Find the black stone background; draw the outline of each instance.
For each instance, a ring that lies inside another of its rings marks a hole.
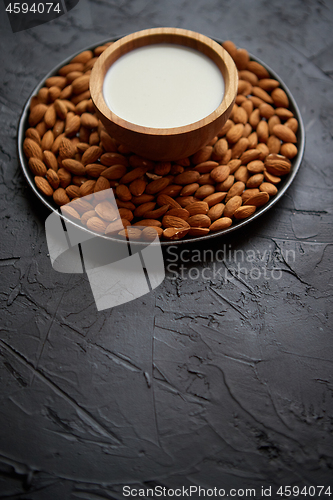
[[[256,488],[259,499],[261,485],[272,485],[274,493],[279,485],[326,485],[333,483],[332,280],[332,231],[333,37],[333,3],[329,0],[292,0],[276,2],[269,0],[90,0],[82,0],[70,13],[42,26],[13,34],[5,14],[1,9],[0,162],[1,166],[0,203],[1,329],[0,352],[1,387],[0,418],[0,498],[43,500],[84,499],[122,499],[122,485],[141,487],[160,485],[170,488],[193,485],[209,488]],[[270,65],[288,85],[300,108],[306,129],[306,151],[300,171],[287,193],[274,208],[244,229],[194,248],[230,250],[223,262],[215,262],[224,278],[185,280],[192,268],[214,270],[214,261],[188,263],[183,278],[174,280],[170,271],[163,284],[148,295],[127,304],[97,313],[86,276],[59,274],[51,268],[43,226],[48,213],[27,186],[20,169],[16,149],[16,131],[21,110],[33,88],[46,73],[71,54],[103,39],[155,26],[173,26],[195,30],[212,37],[230,39]],[[246,258],[253,249],[257,260],[242,262],[241,251]],[[254,267],[262,274],[249,276],[245,273]],[[239,261],[244,269],[240,275],[233,270]]]

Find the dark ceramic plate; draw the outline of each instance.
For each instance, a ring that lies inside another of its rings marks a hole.
[[[304,154],[305,138],[304,126],[299,109],[290,91],[278,75],[269,67],[264,62],[250,54],[251,60],[257,61],[265,67],[272,77],[280,82],[280,86],[286,93],[289,99],[290,105],[289,107],[298,121],[299,125],[297,136],[297,143],[298,153],[292,161],[292,167],[290,172],[279,184],[279,190],[276,196],[271,199],[267,204],[260,208],[251,216],[238,222],[234,222],[229,228],[200,237],[191,237],[176,241],[162,241],[161,245],[165,246],[170,245],[178,245],[186,243],[197,243],[206,240],[224,235],[241,228],[250,222],[256,219],[269,210],[282,197],[293,181],[300,166]],[[34,182],[34,178],[28,167],[28,162],[23,152],[23,143],[25,136],[25,130],[29,127],[28,122],[30,100],[44,85],[46,79],[56,74],[62,66],[70,62],[70,60],[83,50],[92,49],[109,41],[115,41],[121,37],[117,37],[110,40],[105,40],[95,45],[87,47],[72,55],[64,60],[46,75],[35,88],[31,94],[24,108],[19,122],[18,131],[18,151],[21,165],[25,178],[37,197],[48,207],[50,211],[58,211],[59,207],[49,198],[44,196],[37,189]],[[90,232],[87,228],[78,227]],[[100,237],[110,239],[110,238],[100,235]],[[223,42],[216,39],[219,44]],[[72,220],[69,223],[74,224]]]

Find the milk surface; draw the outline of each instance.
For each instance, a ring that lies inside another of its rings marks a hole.
[[[180,45],[170,44],[156,44],[135,49],[119,58],[110,68],[106,74],[103,86],[103,95],[108,108],[122,119],[137,125],[155,128],[172,128],[190,124],[204,118],[216,109],[222,101],[224,93],[224,81],[220,70],[212,60],[200,52]]]

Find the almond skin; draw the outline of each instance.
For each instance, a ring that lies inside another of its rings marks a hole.
[[[39,191],[46,196],[50,197],[51,196],[53,195],[53,189],[49,183],[44,177],[36,176],[35,175],[34,181],[35,179],[35,183]]]
[[[252,196],[246,200],[247,201],[242,203],[245,205],[253,205],[257,207],[259,207],[265,205],[269,200],[269,194],[266,192],[259,192],[259,193]]]
[[[273,127],[273,134],[284,142],[291,143],[295,143],[297,142],[297,138],[294,132],[287,126],[282,124],[278,124]]]
[[[44,177],[47,171],[46,165],[40,159],[31,157],[28,162],[29,168],[34,176]]]
[[[198,214],[202,214],[206,215],[208,213],[209,207],[208,203],[204,201],[196,201],[198,202],[191,203],[186,206],[186,210],[188,211],[190,216],[193,216]]]
[[[242,200],[241,196],[237,196],[237,195],[229,199],[226,204],[224,210],[224,216],[227,217],[232,217],[234,213],[242,204]]]
[[[212,206],[209,210],[207,214],[211,221],[214,221],[222,217],[222,216],[225,206],[223,203],[217,203],[216,205]]]
[[[245,205],[247,206],[242,206],[235,210],[234,214],[233,214],[236,219],[244,219],[248,217],[254,213],[256,209],[256,206],[252,205]]]
[[[33,140],[29,138],[25,138],[24,142],[23,143],[23,149],[24,153],[27,158],[37,158],[41,160],[43,160],[43,153],[41,147]]]
[[[55,190],[53,194],[53,198],[56,204],[60,206],[66,205],[66,204],[70,202],[70,200],[65,190],[61,187],[56,190]]]
[[[171,216],[165,215],[162,220],[162,226],[165,228],[174,228],[185,229],[190,228],[190,226],[187,222],[182,219],[178,217]]]
[[[85,175],[86,171],[84,165],[80,162],[76,160],[72,159],[63,159],[62,162],[63,167],[71,173],[75,175]]]
[[[197,182],[200,176],[200,172],[193,170],[189,170],[177,175],[174,179],[174,183],[176,184],[185,185]]]
[[[222,182],[228,177],[230,173],[230,169],[228,165],[222,165],[215,167],[210,173],[210,177],[213,181],[217,183]]]
[[[211,232],[213,232],[223,230],[231,226],[232,222],[232,219],[228,217],[223,217],[214,221],[209,228]]]

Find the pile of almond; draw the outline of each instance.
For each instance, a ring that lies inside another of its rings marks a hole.
[[[173,162],[155,162],[136,155],[109,135],[96,116],[89,90],[89,76],[96,59],[111,43],[81,53],[60,69],[57,76],[52,76],[31,100],[29,119],[29,127],[26,131],[23,149],[38,189],[45,197],[52,197],[57,206],[71,205],[61,210],[68,216],[100,234],[122,234],[127,226],[144,226],[165,240],[174,240],[189,236],[196,237],[223,230],[240,220],[247,218],[277,194],[281,177],[289,173],[293,159],[297,154],[297,121],[289,107],[288,97],[277,80],[273,79],[262,65],[250,59],[246,49],[239,49],[229,40],[222,44],[234,59],[239,73],[238,95],[230,118],[212,141],[190,157]],[[98,193],[113,188],[121,220],[115,225]]]

